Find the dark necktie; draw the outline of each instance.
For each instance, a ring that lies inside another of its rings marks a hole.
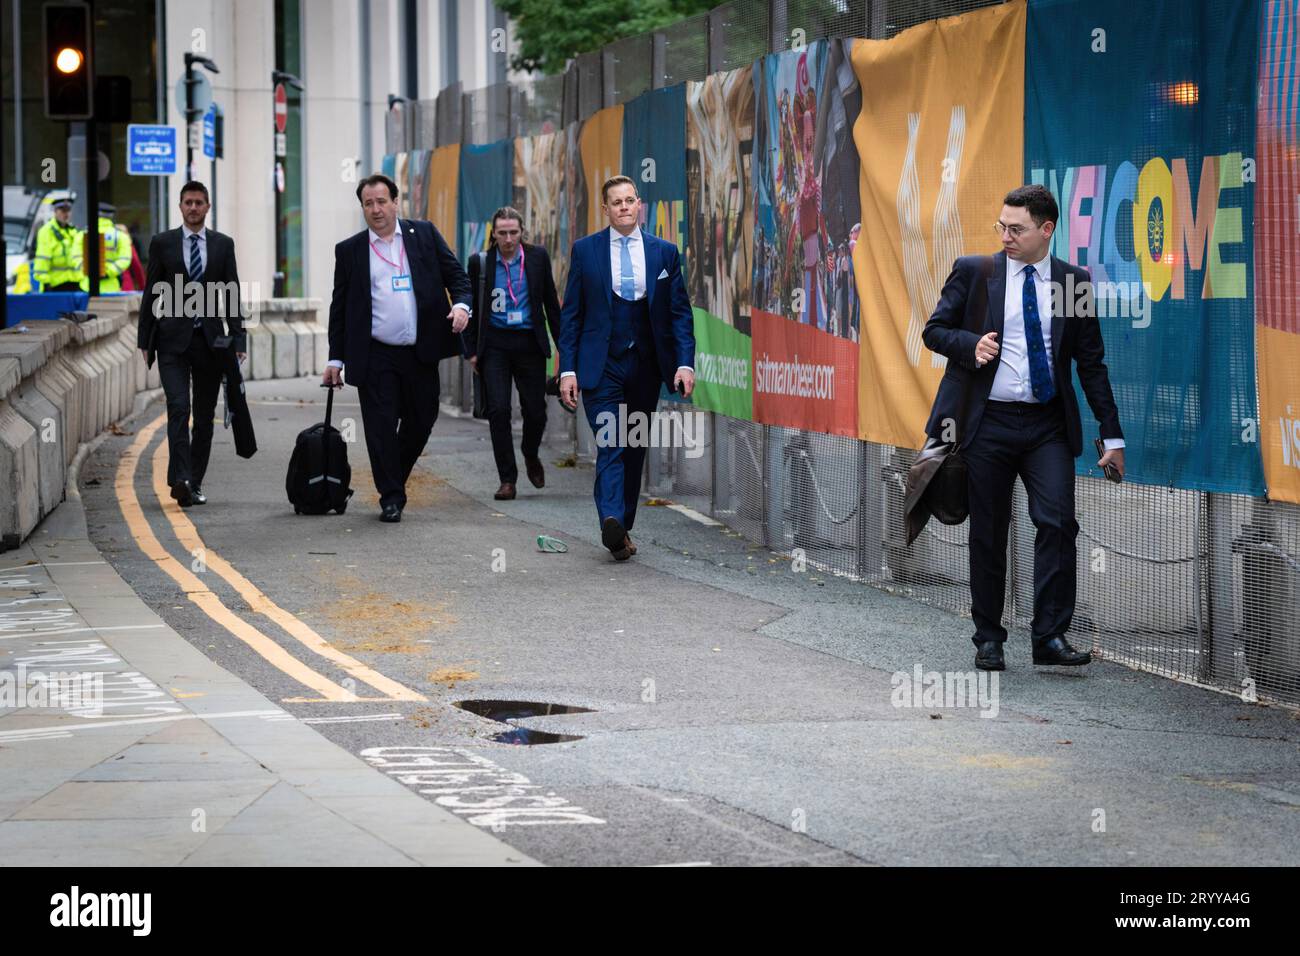
[[[1027,343],[1032,391],[1034,396],[1039,402],[1046,403],[1054,397],[1055,391],[1039,314],[1033,267],[1028,265],[1023,271],[1024,278],[1022,303],[1024,329]]]
[[[201,282],[203,275],[203,270],[199,236],[195,234],[190,236],[191,246],[189,260],[189,279],[194,282]],[[194,328],[202,328],[202,317],[195,316],[193,323]]]

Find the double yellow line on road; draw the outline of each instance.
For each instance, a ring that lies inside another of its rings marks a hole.
[[[227,582],[256,611],[274,622],[307,649],[332,663],[352,677],[387,696],[363,698],[315,670],[285,650],[280,644],[239,617],[191,570],[172,556],[153,533],[135,491],[134,482],[138,465],[148,445],[166,419],[163,414],[141,429],[120,461],[115,478],[115,493],[129,529],[139,549],[180,586],[186,596],[212,619],[259,654],[268,663],[319,695],[312,700],[350,702],[365,701],[426,701],[427,697],[385,676],[329,644],[308,625],[279,606],[212,549],[207,548],[190,519],[170,497],[165,475],[166,447],[161,443],[152,458],[152,483],[157,498],[180,543],[191,553],[200,548],[206,567]]]

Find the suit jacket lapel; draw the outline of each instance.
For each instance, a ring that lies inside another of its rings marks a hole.
[[[1007,257],[1003,251],[993,255],[993,268],[987,282],[988,312],[991,328],[983,331],[997,331],[999,346],[1003,341],[1005,293],[1006,289]]]
[[[659,251],[656,243],[651,243],[651,239],[644,230],[640,230],[644,253],[645,265],[645,277],[647,293],[647,308],[653,309],[654,294],[657,283],[656,278],[660,269],[659,258]]]
[[[1053,310],[1051,330],[1052,353],[1055,358],[1059,359],[1061,352],[1060,348],[1067,316],[1071,315],[1076,304],[1064,302],[1065,278],[1065,264],[1054,256],[1049,259],[1050,268],[1051,288],[1062,290],[1060,314]]]
[[[598,256],[599,271],[602,276],[602,282],[605,294],[607,309],[612,310],[613,293],[612,288],[612,275],[610,237],[610,227],[606,226],[597,235],[596,251]]]

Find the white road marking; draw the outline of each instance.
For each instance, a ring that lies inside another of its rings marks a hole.
[[[666,506],[669,509],[682,514],[694,521],[706,526],[722,526],[722,523],[696,510],[682,504],[674,503]]]
[[[229,718],[262,717],[281,712],[277,711],[254,710],[201,714],[192,713],[112,721],[97,721],[9,731],[0,731],[0,743],[30,739],[41,739],[53,735],[70,736],[73,731],[111,727],[170,722],[195,719],[207,721]]]
[[[400,712],[374,715],[356,715],[329,717],[303,718],[302,722],[308,724],[341,723],[354,722],[402,720],[403,716]]]
[[[466,748],[431,746],[366,747],[359,755],[371,765],[425,795],[431,796],[436,804],[464,817],[471,823],[497,832],[508,826],[603,824],[607,822],[530,782],[523,774],[506,770],[489,759]]]

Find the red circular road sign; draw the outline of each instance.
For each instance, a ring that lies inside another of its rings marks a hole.
[[[274,110],[275,128],[278,133],[285,133],[287,126],[287,96],[286,89],[283,83],[277,83],[274,90]]]

